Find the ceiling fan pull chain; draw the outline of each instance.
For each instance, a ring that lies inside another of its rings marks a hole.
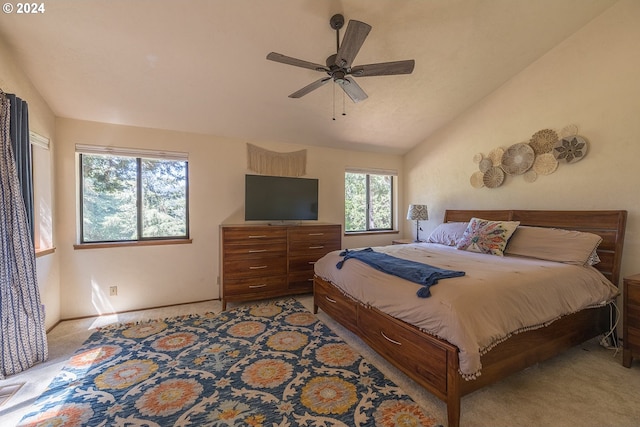
[[[343,90],[342,96],[343,100],[342,98],[343,109],[342,116],[346,116],[345,105],[345,93]]]
[[[335,83],[333,86],[333,115],[332,120],[334,121],[336,120],[335,115]]]

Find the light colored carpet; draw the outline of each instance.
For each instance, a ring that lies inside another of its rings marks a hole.
[[[578,346],[555,358],[526,370],[499,383],[471,394],[462,399],[461,426],[533,426],[640,426],[640,362],[636,361],[630,370],[621,366],[621,354],[603,348],[594,340]],[[13,377],[0,381],[0,387],[20,383],[26,383],[0,407],[0,425],[9,427],[17,424],[35,399],[39,396],[77,348],[88,338],[96,327],[115,322],[127,322],[170,317],[192,313],[221,312],[220,301],[211,301],[95,318],[61,322],[48,334],[50,354],[48,361]],[[426,409],[445,423],[446,419],[445,405],[383,360],[356,337],[321,311],[318,317]],[[313,303],[310,295],[298,298],[311,312]]]

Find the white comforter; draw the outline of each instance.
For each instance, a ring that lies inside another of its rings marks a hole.
[[[460,351],[460,372],[466,379],[472,379],[481,372],[480,356],[512,334],[525,330],[543,326],[563,316],[594,305],[604,304],[616,296],[619,290],[594,268],[513,256],[502,257],[463,251],[437,244],[419,243],[415,244],[375,247],[376,251],[446,269],[465,271],[465,276],[445,279],[430,288],[431,298],[419,298],[416,294],[421,285],[378,271],[357,259],[348,259],[340,271],[335,266],[342,258],[337,251],[328,254],[315,263],[315,271],[318,276],[332,283],[357,300],[413,325],[428,333],[444,339],[457,346]]]

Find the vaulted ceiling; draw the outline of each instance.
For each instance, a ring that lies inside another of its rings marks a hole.
[[[1,13],[0,36],[12,51],[20,69],[24,71],[57,116],[85,120],[217,135],[245,141],[276,141],[397,153],[404,153],[426,139],[429,135],[482,99],[612,5],[616,0],[157,0],[57,0],[44,2],[44,14]],[[336,52],[336,34],[328,22],[335,13],[373,26],[353,65],[415,59],[415,69],[411,75],[360,77],[355,80],[370,97],[356,105],[332,82],[298,99],[288,98],[290,94],[323,76],[320,72],[265,60],[271,51],[323,65],[327,57]]]

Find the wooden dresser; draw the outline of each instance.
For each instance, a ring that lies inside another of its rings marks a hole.
[[[630,368],[634,357],[640,357],[640,274],[635,275],[624,278],[623,282],[624,286],[623,293],[623,366]]]
[[[220,225],[221,247],[221,287],[222,307],[225,311],[227,302],[255,300],[280,296],[300,294],[313,292],[314,263],[327,253],[341,248],[341,225],[314,223],[298,225]]]

